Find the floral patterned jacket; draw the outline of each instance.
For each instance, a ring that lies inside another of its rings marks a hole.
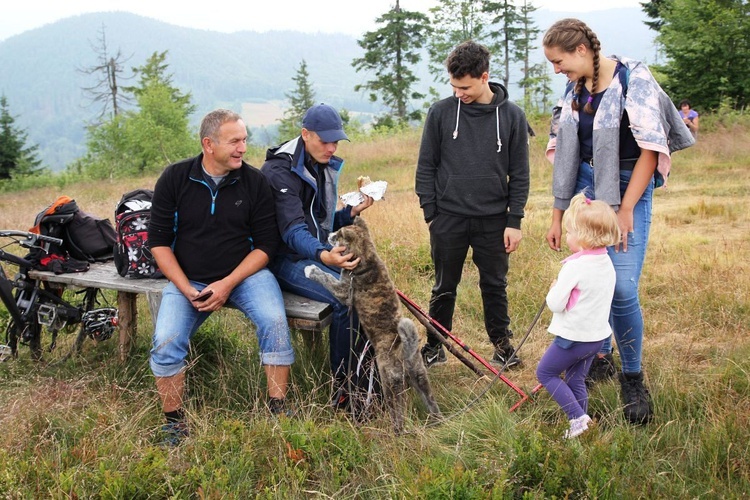
[[[690,146],[695,142],[688,129],[680,118],[678,110],[656,81],[645,64],[629,58],[609,56],[625,66],[629,74],[626,95],[624,96],[620,78],[614,78],[604,93],[594,118],[593,131],[593,155],[595,163],[595,197],[608,203],[617,210],[620,204],[619,173],[619,130],[623,110],[627,110],[634,137],[640,148],[658,152],[657,172],[666,180],[671,167],[671,153]],[[553,112],[546,154],[549,161],[554,164],[553,180],[554,208],[566,210],[574,193],[580,160],[580,146],[578,136],[579,115],[571,108],[572,90],[561,97]]]

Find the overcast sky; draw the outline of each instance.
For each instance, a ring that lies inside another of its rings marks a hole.
[[[293,30],[307,32],[333,32],[349,34],[357,37],[375,27],[375,19],[386,12],[395,4],[395,0],[245,0],[241,2],[178,2],[162,0],[5,0],[0,15],[0,41],[17,34],[72,16],[85,13],[109,11],[124,11],[160,20],[175,25],[222,32],[284,30]],[[534,6],[545,9],[584,12],[619,7],[640,7],[641,0],[531,0]],[[437,4],[438,0],[400,0],[401,9],[425,12]]]

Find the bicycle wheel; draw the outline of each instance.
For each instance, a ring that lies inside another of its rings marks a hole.
[[[18,358],[18,344],[28,344],[31,352],[32,359],[37,362],[42,358],[41,335],[41,326],[35,318],[26,324],[25,328],[21,329],[15,321],[11,321],[8,325],[6,332],[7,345],[10,349],[13,358]]]
[[[17,327],[14,321],[12,319],[8,324],[6,330],[6,343],[10,350],[12,358],[17,358],[18,354],[17,344],[20,336],[17,331]]]
[[[42,357],[42,351],[41,334],[42,328],[36,318],[34,318],[27,324],[27,330],[25,333],[25,341],[28,341],[32,359],[35,361],[40,361]]]

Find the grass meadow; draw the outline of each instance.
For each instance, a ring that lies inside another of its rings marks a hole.
[[[652,234],[640,291],[645,315],[644,369],[654,401],[655,418],[648,426],[634,427],[624,421],[617,382],[603,382],[590,390],[591,410],[597,425],[574,441],[561,440],[568,421],[544,390],[514,412],[508,410],[519,398],[501,381],[478,377],[453,357],[429,371],[439,405],[448,418],[440,426],[426,427],[422,404],[412,398],[405,435],[393,436],[385,413],[360,425],[326,407],[330,392],[326,338],[310,346],[297,331],[293,335],[298,361],[293,365],[291,399],[298,412],[295,418],[272,419],[264,409],[265,385],[252,329],[233,310],[214,315],[196,334],[188,379],[188,400],[192,437],[175,450],[158,447],[162,417],[147,359],[151,327],[146,301],[140,301],[139,336],[135,352],[125,364],[118,363],[116,339],[98,344],[88,340],[80,356],[58,365],[49,364],[64,353],[75,335],[61,336],[59,349],[45,355],[46,362],[33,363],[26,348],[16,360],[0,364],[0,496],[9,498],[586,498],[744,498],[750,496],[750,160],[750,125],[724,123],[706,116],[697,146],[676,154],[668,187],[655,192]],[[340,191],[354,190],[359,174],[389,182],[387,195],[364,214],[397,287],[426,310],[433,278],[427,231],[413,187],[420,132],[409,131],[393,136],[373,137],[339,145],[346,162]],[[527,332],[559,267],[560,255],[549,250],[544,238],[551,215],[551,168],[543,156],[546,124],[538,123],[531,153],[532,182],[520,249],[511,258],[509,297],[516,342]],[[75,198],[83,210],[110,217],[122,193],[137,187],[153,187],[155,177],[94,182],[0,194],[0,228],[30,228],[36,213],[62,193]],[[488,360],[492,349],[484,331],[477,271],[468,260],[458,297],[453,332]],[[551,315],[545,310],[520,352],[525,367],[505,374],[527,392],[535,386],[535,366],[551,338],[545,330]],[[259,167],[263,152],[253,150],[247,160]],[[0,327],[7,323],[7,313],[0,310]]]

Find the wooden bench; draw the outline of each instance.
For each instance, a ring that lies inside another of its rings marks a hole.
[[[137,314],[136,299],[139,294],[145,294],[154,326],[158,313],[162,291],[168,282],[164,279],[132,279],[123,277],[118,274],[113,263],[93,263],[88,271],[80,273],[55,274],[47,271],[29,271],[30,277],[51,283],[61,284],[67,287],[84,288],[93,288],[116,291],[119,322],[119,354],[122,361],[126,360],[137,337]],[[287,318],[290,328],[311,332],[320,332],[332,322],[332,307],[328,304],[315,301],[289,293],[283,292]]]

